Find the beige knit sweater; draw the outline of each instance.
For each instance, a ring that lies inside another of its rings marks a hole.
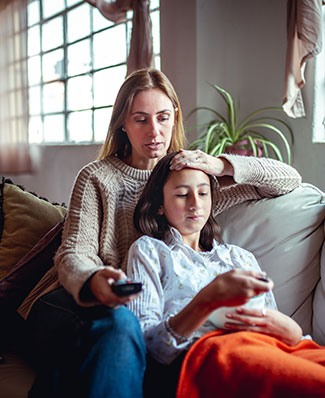
[[[80,291],[83,285],[92,274],[108,265],[124,269],[128,250],[132,242],[139,237],[133,225],[133,212],[136,204],[150,174],[149,170],[141,170],[130,167],[116,157],[113,156],[105,160],[95,161],[85,166],[77,176],[71,196],[69,208],[63,232],[62,243],[55,256],[55,266],[50,269],[25,300],[19,309],[21,315],[26,318],[34,301],[42,295],[62,285],[70,292],[78,303],[85,306],[94,305],[94,303],[80,301]],[[234,178],[224,177],[219,179],[216,214],[224,210],[244,201],[280,195],[289,192],[301,184],[301,177],[295,169],[283,163],[269,159],[262,159],[232,155],[223,155],[234,167]]]

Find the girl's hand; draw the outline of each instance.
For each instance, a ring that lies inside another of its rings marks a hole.
[[[126,278],[125,273],[121,270],[116,269],[108,265],[106,268],[98,271],[92,276],[89,283],[89,287],[92,293],[99,302],[104,305],[110,307],[116,307],[127,304],[131,301],[138,296],[138,294],[121,297],[116,295],[112,290],[111,286],[115,281]]]
[[[180,170],[184,168],[192,168],[196,169],[201,170],[206,173],[217,177],[226,175],[233,176],[233,170],[232,166],[226,159],[213,156],[209,155],[204,152],[200,150],[196,150],[192,151],[183,149],[171,160],[171,170]]]
[[[276,310],[266,309],[261,310],[257,309],[251,309],[240,307],[235,310],[237,311],[225,315],[229,320],[229,322],[225,323],[225,329],[231,331],[242,331],[242,330],[258,332],[272,336],[287,344],[292,346],[298,343],[302,336],[302,330],[296,322],[288,316]],[[236,321],[241,322],[240,325],[231,321]]]
[[[218,276],[198,293],[196,297],[205,308],[210,312],[217,308],[222,307],[238,306],[242,305],[255,296],[267,292],[273,288],[273,282],[270,280],[264,281],[259,278],[265,278],[265,274],[263,272],[253,271],[249,271],[241,269],[234,269]]]

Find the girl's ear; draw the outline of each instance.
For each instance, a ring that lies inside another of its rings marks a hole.
[[[158,210],[157,213],[157,214],[162,216],[164,214],[163,207],[162,205],[161,205]]]

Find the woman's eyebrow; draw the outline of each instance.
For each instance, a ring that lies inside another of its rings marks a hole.
[[[150,114],[143,111],[134,111],[136,112],[132,112],[131,115],[139,114],[144,115],[148,115]],[[171,112],[171,110],[169,109],[166,109],[156,112],[156,114],[166,113],[167,112]]]

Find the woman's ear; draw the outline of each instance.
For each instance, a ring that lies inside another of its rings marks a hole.
[[[164,214],[163,207],[162,205],[161,205],[158,210],[157,213],[158,215],[162,216]]]

